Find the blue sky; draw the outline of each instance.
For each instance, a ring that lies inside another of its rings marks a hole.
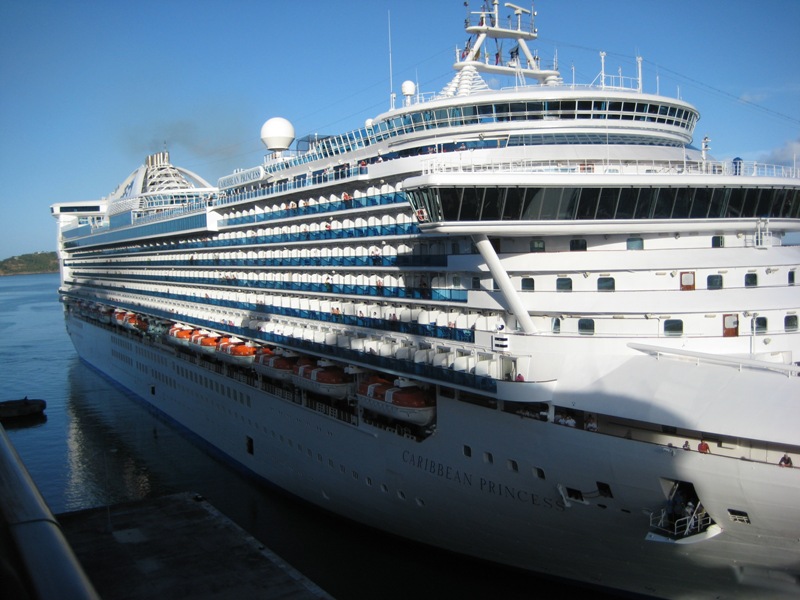
[[[139,0],[135,2],[87,0],[10,0],[0,4],[0,209],[0,257],[56,248],[56,227],[48,209],[53,202],[91,200],[107,195],[151,153],[168,147],[173,163],[191,169],[212,182],[236,168],[254,166],[263,159],[259,130],[266,119],[281,115],[293,123],[298,136],[355,129],[389,107],[391,46],[391,80],[396,93],[405,79],[417,81],[421,92],[439,91],[450,78],[455,46],[465,45],[463,0],[373,0],[282,2],[246,0]],[[599,52],[606,51],[606,72],[635,76],[635,55],[643,56],[645,91],[683,97],[702,112],[695,139],[710,136],[712,154],[719,159],[741,158],[787,164],[800,154],[800,35],[800,0],[537,0],[538,52],[546,63],[557,53],[564,80],[590,83],[600,71]],[[470,0],[474,11],[481,3]]]

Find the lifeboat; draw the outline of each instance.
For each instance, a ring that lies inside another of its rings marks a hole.
[[[147,331],[148,327],[148,322],[142,317],[133,313],[128,313],[125,317],[122,324],[126,328],[130,329],[134,329],[142,332]]]
[[[189,345],[191,336],[195,329],[185,325],[175,324],[169,329],[167,340],[180,345]]]
[[[256,371],[261,374],[276,380],[287,380],[291,378],[297,357],[289,355],[280,355],[264,352],[255,357],[253,366]]]
[[[238,338],[224,338],[224,341],[220,341],[216,347],[216,353],[217,357],[226,362],[241,365],[252,365],[259,347],[249,342],[245,342]]]
[[[292,380],[296,386],[321,395],[339,399],[345,399],[353,386],[352,378],[346,373],[343,368],[329,361],[321,360],[314,364],[313,360],[303,356],[293,367]]]
[[[110,324],[112,319],[112,313],[110,307],[99,306],[101,307],[97,307],[95,315],[98,321],[105,324]]]
[[[393,384],[382,378],[375,377],[366,380],[359,385],[356,395],[359,405],[363,408],[388,417],[417,425],[424,426],[429,424],[434,420],[436,412],[435,398],[428,392],[405,380],[396,380]]]
[[[230,339],[228,337],[223,337],[218,333],[205,330],[198,330],[193,332],[190,338],[190,344],[194,349],[207,354],[214,354],[218,344],[222,341]]]

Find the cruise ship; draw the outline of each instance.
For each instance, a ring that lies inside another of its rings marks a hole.
[[[714,158],[707,138],[694,142],[700,111],[685,100],[644,92],[641,69],[632,77],[606,73],[601,53],[598,78],[589,86],[570,83],[535,50],[534,11],[497,0],[467,13],[467,43],[454,52],[454,78],[438,92],[422,92],[408,80],[386,110],[346,133],[297,137],[289,119],[274,115],[261,126],[265,160],[209,183],[196,173],[173,165],[166,150],[151,155],[109,195],[97,201],[55,203],[66,327],[80,357],[243,468],[297,497],[350,520],[448,551],[628,595],[664,598],[797,598],[800,594],[800,468],[800,368],[799,291],[800,247],[786,242],[800,231],[800,177],[797,168]],[[489,86],[502,77],[509,87]]]

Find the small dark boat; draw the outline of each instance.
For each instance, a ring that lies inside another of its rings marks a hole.
[[[16,400],[0,401],[0,419],[9,419],[42,414],[46,407],[46,401],[39,399],[29,399],[26,397],[20,400]]]

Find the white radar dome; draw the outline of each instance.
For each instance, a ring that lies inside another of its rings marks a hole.
[[[274,117],[266,121],[261,128],[261,139],[265,146],[270,150],[279,151],[288,149],[294,140],[295,136],[295,131],[293,125],[286,119],[279,117]]]
[[[404,96],[413,96],[416,91],[416,87],[413,81],[407,80],[402,83],[401,91]]]

